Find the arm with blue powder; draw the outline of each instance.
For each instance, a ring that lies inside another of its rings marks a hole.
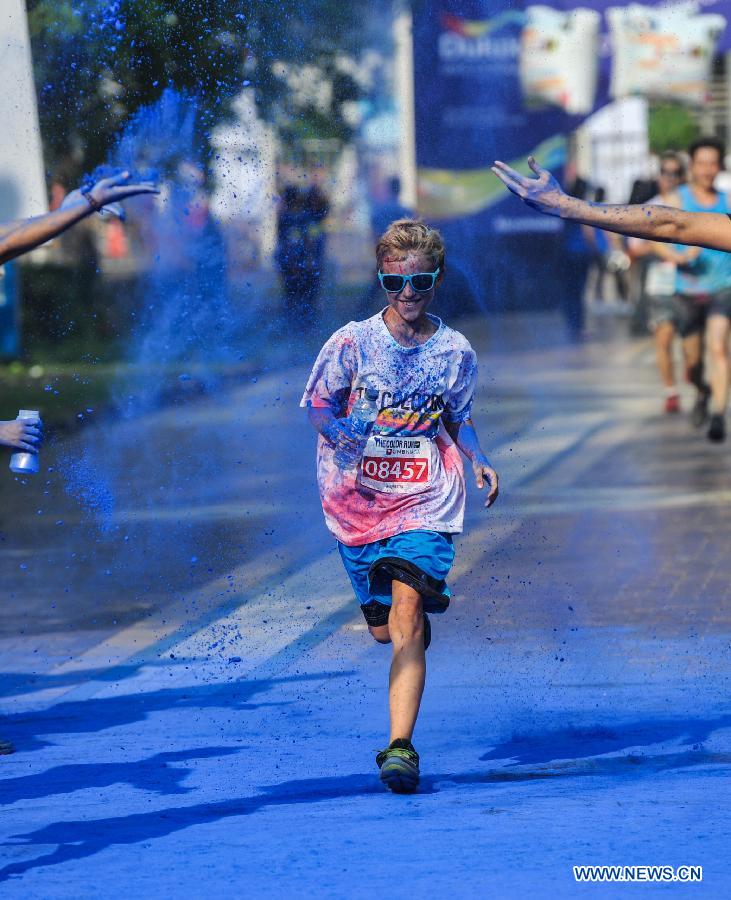
[[[303,402],[306,406],[309,422],[337,451],[356,453],[361,447],[362,438],[351,431],[346,413],[354,375],[354,363],[352,358],[353,340],[343,339],[342,329],[332,336],[320,350],[308,382]]]
[[[474,424],[470,417],[460,422],[451,422],[443,419],[445,428],[450,437],[465,456],[471,462],[478,489],[482,489],[487,481],[489,488],[484,507],[490,507],[498,497],[499,490],[498,475],[482,449]]]
[[[102,179],[85,190],[73,192],[59,209],[46,214],[0,226],[0,266],[52,239],[81,220],[105,206],[141,194],[158,193],[156,186],[148,183],[129,183],[129,172],[121,172],[111,177]]]
[[[542,213],[621,234],[655,241],[691,245],[731,252],[731,220],[726,214],[688,212],[673,207],[650,204],[616,205],[586,202],[569,196],[564,192],[554,177],[531,157],[527,162],[537,177],[524,176],[503,162],[496,161],[492,170],[508,189],[531,207]]]

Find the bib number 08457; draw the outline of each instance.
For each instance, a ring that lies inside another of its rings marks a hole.
[[[429,460],[424,458],[402,457],[363,457],[363,474],[371,479],[383,482],[398,482],[403,483],[426,482],[428,478]]]

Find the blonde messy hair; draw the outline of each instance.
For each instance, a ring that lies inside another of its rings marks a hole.
[[[420,253],[427,257],[431,262],[434,268],[444,269],[445,261],[445,248],[443,239],[439,231],[418,220],[410,219],[400,219],[391,223],[376,245],[376,257],[379,270],[381,269],[387,258],[401,260],[409,253]]]

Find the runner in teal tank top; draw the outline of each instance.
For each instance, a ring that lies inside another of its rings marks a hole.
[[[731,254],[720,250],[702,249],[695,261],[678,269],[676,277],[676,292],[684,295],[710,298],[711,295],[724,291],[728,291],[731,286]],[[691,186],[687,184],[679,187],[680,209],[690,212],[722,213],[727,215],[731,212],[726,195],[716,192],[715,202],[709,205],[701,203],[696,197]],[[682,245],[675,245],[678,251],[683,249]]]
[[[498,160],[491,169],[505,186],[532,208],[548,215],[634,237],[673,244],[702,247],[714,252],[700,262],[701,269],[695,273],[691,264],[678,286],[677,298],[689,298],[690,302],[677,304],[689,318],[684,327],[697,334],[699,349],[703,325],[706,320],[705,338],[711,361],[710,395],[712,404],[708,435],[710,441],[724,441],[726,432],[725,413],[728,402],[730,369],[728,347],[731,324],[731,278],[724,284],[728,263],[727,253],[731,252],[731,215],[727,202],[713,186],[724,165],[725,146],[715,136],[696,140],[689,149],[692,188],[688,199],[694,203],[692,209],[644,204],[622,205],[590,203],[568,196],[549,172],[538,165],[532,157],[527,161],[535,177],[526,176]],[[699,351],[698,363],[687,373],[700,392],[695,412],[705,419],[705,394],[701,371]]]
[[[725,412],[728,401],[729,385],[728,341],[731,318],[731,254],[723,250],[704,248],[693,262],[678,268],[676,280],[677,300],[688,333],[699,332],[699,351],[697,371],[689,371],[689,378],[697,387],[699,394],[694,412],[696,424],[701,424],[705,418],[707,400],[710,395],[711,411],[708,432],[708,439],[716,442],[725,440]],[[678,193],[680,209],[692,213],[719,214],[728,216],[731,210],[727,196],[715,189],[715,181],[723,166],[724,148],[717,140],[709,138],[697,141],[689,148],[691,184],[680,186]],[[700,336],[704,331],[711,364],[710,389],[704,387],[702,375],[702,348]]]

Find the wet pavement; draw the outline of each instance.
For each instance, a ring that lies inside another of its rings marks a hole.
[[[649,340],[629,339],[617,323],[598,322],[596,337],[579,346],[567,345],[554,318],[533,316],[462,322],[481,359],[481,382],[475,417],[486,449],[501,475],[501,498],[488,512],[470,484],[466,530],[458,542],[451,609],[433,622],[427,689],[414,742],[422,757],[423,791],[410,798],[383,793],[372,756],[385,743],[388,650],[370,641],[322,519],[314,481],[314,437],[296,406],[307,369],[282,350],[257,374],[204,398],[185,399],[138,419],[87,427],[43,452],[44,472],[34,481],[3,480],[0,534],[0,737],[13,739],[18,752],[0,759],[0,877],[4,897],[243,896],[362,897],[406,891],[429,897],[579,895],[571,870],[577,864],[703,865],[703,884],[643,885],[644,893],[725,897],[731,884],[727,807],[731,796],[731,713],[728,708],[731,632],[728,536],[731,519],[731,453],[694,430],[685,416],[663,416]],[[631,893],[629,885],[607,884],[590,889],[607,898]]]

